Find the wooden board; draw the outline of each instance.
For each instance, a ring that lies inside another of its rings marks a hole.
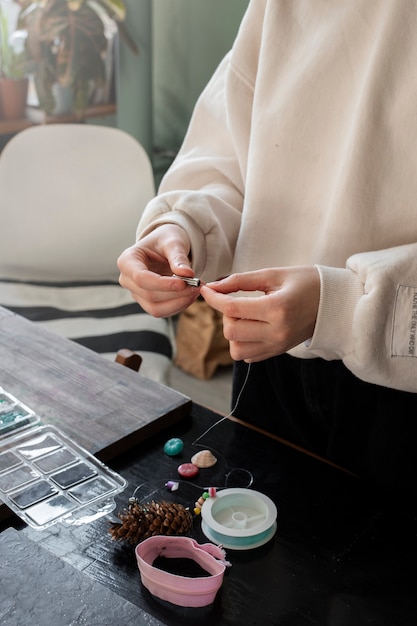
[[[173,424],[190,413],[192,403],[190,399],[177,391],[146,378],[128,368],[113,362],[69,340],[41,328],[0,306],[0,386],[33,409],[41,418],[42,423],[54,425],[84,448],[105,462],[152,435]]]

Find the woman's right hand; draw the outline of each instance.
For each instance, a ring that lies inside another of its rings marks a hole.
[[[134,300],[146,311],[156,317],[167,317],[177,314],[194,302],[199,295],[200,291],[199,287],[191,287],[179,278],[174,277],[173,274],[188,277],[194,277],[194,272],[189,261],[190,241],[187,232],[182,228],[174,224],[165,224],[157,227],[150,233],[123,252],[117,262],[120,273],[119,281],[122,286],[130,291]]]

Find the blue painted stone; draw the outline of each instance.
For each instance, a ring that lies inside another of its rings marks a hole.
[[[172,438],[167,441],[164,446],[164,451],[167,455],[171,456],[175,456],[181,453],[183,449],[183,441],[179,438]]]

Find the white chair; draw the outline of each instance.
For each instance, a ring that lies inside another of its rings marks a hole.
[[[0,214],[2,223],[0,253],[0,304],[54,331],[112,358],[119,349],[126,348],[138,352],[142,358],[141,374],[167,384],[173,353],[173,339],[169,321],[152,317],[140,309],[128,292],[119,286],[116,260],[121,251],[133,243],[137,224],[143,208],[155,192],[151,163],[144,149],[132,136],[116,128],[83,124],[54,124],[32,127],[19,133],[8,142],[0,156]]]

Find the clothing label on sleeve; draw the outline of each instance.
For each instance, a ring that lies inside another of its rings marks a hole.
[[[392,343],[392,356],[398,356],[417,357],[417,287],[400,285],[398,288],[394,312]]]

